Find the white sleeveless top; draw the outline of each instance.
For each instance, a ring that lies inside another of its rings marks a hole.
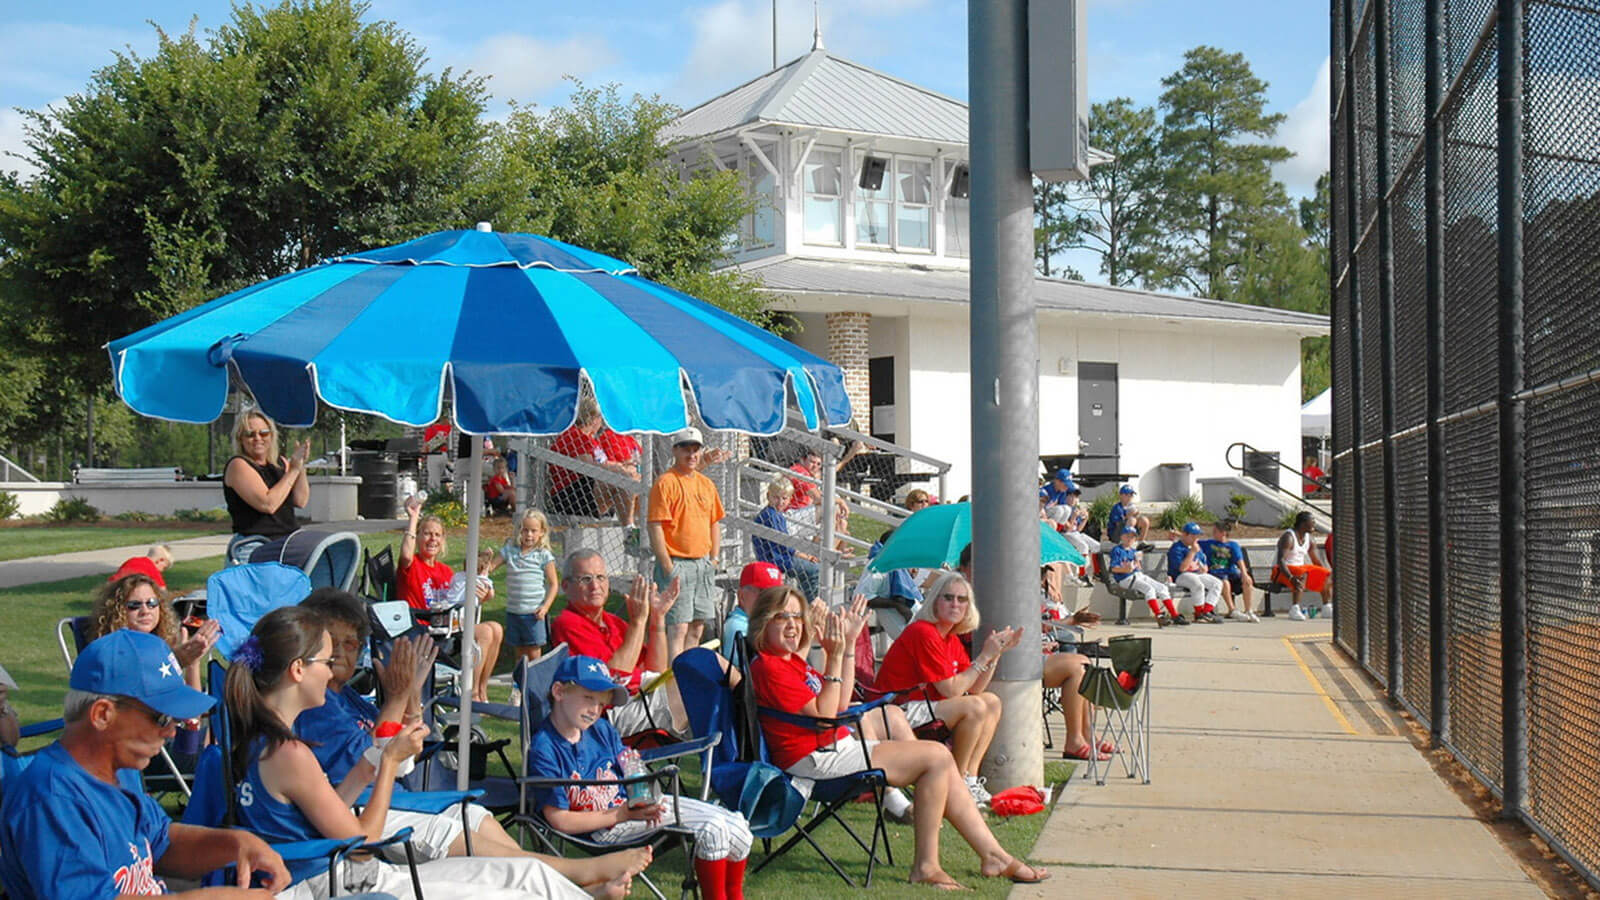
[[[1309,533],[1302,539],[1292,528],[1285,533],[1291,537],[1291,546],[1284,551],[1282,562],[1285,566],[1301,566],[1310,564],[1309,549],[1313,535]]]

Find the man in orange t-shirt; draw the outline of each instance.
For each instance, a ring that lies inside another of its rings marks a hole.
[[[699,430],[690,426],[673,436],[673,466],[659,477],[651,488],[647,516],[651,547],[655,558],[655,582],[662,591],[676,578],[680,597],[667,614],[668,664],[686,647],[698,645],[705,622],[716,616],[716,590],[714,579],[717,566],[724,510],[715,484],[698,470],[704,442]]]

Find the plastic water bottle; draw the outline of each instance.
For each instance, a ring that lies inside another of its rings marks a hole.
[[[632,782],[626,785],[627,802],[630,808],[639,808],[652,805],[658,801],[657,784],[653,781]],[[637,750],[632,748],[625,748],[617,758],[624,778],[648,773],[648,769],[644,764]]]

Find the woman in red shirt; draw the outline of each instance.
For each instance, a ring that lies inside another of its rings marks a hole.
[[[899,699],[913,728],[938,718],[951,730],[953,756],[975,801],[981,806],[991,798],[977,772],[995,734],[1002,708],[1000,698],[986,690],[1000,656],[1020,643],[1021,630],[1008,628],[989,634],[974,665],[960,639],[979,626],[979,614],[969,582],[956,571],[942,574],[910,623],[887,651],[874,684],[880,689],[905,693]]]
[[[444,525],[438,516],[420,517],[420,502],[413,496],[406,503],[408,525],[400,546],[400,559],[396,574],[398,597],[415,609],[423,611],[454,606],[460,599],[449,595],[454,573],[452,568],[438,559],[445,551]],[[480,620],[475,629],[475,643],[478,649],[478,664],[474,670],[473,702],[488,702],[487,682],[495,667],[504,633],[500,623]],[[481,604],[490,593],[489,588],[481,582],[476,589]]]
[[[863,740],[844,728],[821,731],[762,718],[762,725],[773,762],[792,774],[813,779],[838,777],[872,768],[883,769],[891,786],[915,785],[914,824],[915,846],[909,881],[951,889],[962,889],[939,864],[939,834],[942,820],[948,819],[981,859],[981,874],[1030,883],[1043,880],[1049,873],[1010,855],[995,839],[963,781],[951,753],[943,744],[913,739],[872,740],[876,715],[863,719]],[[780,586],[762,592],[751,614],[751,632],[757,655],[751,665],[753,685],[760,705],[806,716],[836,716],[847,707],[854,681],[853,648],[865,622],[866,599],[858,595],[850,607],[829,613],[819,642],[826,660],[821,674],[808,665],[802,651],[812,643],[804,599],[794,587]],[[897,731],[905,728],[903,717],[894,716]]]

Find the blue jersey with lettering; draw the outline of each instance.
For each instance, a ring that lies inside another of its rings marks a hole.
[[[548,778],[593,779],[606,780],[622,778],[617,759],[623,748],[619,735],[609,721],[602,718],[583,731],[576,743],[570,742],[557,731],[548,717],[530,743],[530,774]],[[541,807],[549,806],[577,811],[599,811],[621,805],[626,801],[621,785],[596,785],[538,789],[535,793],[536,803]]]
[[[1071,495],[1064,490],[1056,490],[1053,481],[1042,486],[1039,491],[1039,495],[1046,506],[1060,506],[1069,504]]]
[[[56,743],[36,753],[24,776],[8,784],[0,811],[0,881],[11,900],[39,900],[70,897],[97,900],[124,895],[157,895],[167,893],[165,884],[155,876],[154,866],[168,850],[171,820],[159,804],[141,791],[130,789],[121,771],[117,787],[98,780]]]
[[[1183,571],[1181,567],[1191,548],[1181,541],[1174,541],[1167,552],[1168,573],[1169,577],[1175,580]],[[1202,569],[1209,568],[1207,557],[1205,551],[1197,542],[1195,549],[1197,562],[1201,565]]]
[[[1113,576],[1119,583],[1129,579],[1140,572],[1140,553],[1135,547],[1125,547],[1120,545],[1111,549],[1109,558]],[[1115,568],[1130,562],[1136,567],[1131,571],[1126,573],[1117,572]]]
[[[1241,576],[1243,569],[1244,551],[1239,543],[1231,540],[1221,541],[1213,539],[1206,539],[1199,542],[1207,560],[1209,573],[1219,578],[1228,579]]]
[[[237,787],[238,826],[256,834],[269,843],[282,843],[320,839],[324,837],[295,805],[276,799],[265,787],[260,776],[260,758],[266,744],[265,738],[257,738],[252,744],[244,779]],[[286,862],[293,880],[297,882],[327,871],[327,860],[307,860],[293,863]]]
[[[338,693],[328,688],[323,706],[303,710],[296,720],[294,730],[297,737],[306,742],[333,784],[340,784],[372,744],[372,731],[379,717],[379,709],[347,684]]]

